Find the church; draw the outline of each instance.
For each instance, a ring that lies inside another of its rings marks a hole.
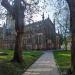
[[[51,21],[48,16],[47,20],[46,18],[45,20],[43,15],[43,20],[41,21],[35,22],[26,26],[25,25],[24,34],[24,44],[23,44],[26,49],[47,49],[45,50],[50,49],[55,49],[56,47],[55,48],[56,43],[55,45],[56,41],[56,37],[55,26]]]
[[[24,30],[23,45],[23,49],[30,50],[32,49],[37,50],[41,49],[44,50],[56,49],[59,48],[59,35],[58,38],[55,30],[55,24],[52,23],[49,17],[46,19],[44,19],[44,15],[43,13],[42,20],[41,21],[35,22],[32,23],[24,26]],[[15,45],[15,35],[16,37],[15,26],[14,28],[15,24],[15,21],[13,21],[11,16],[8,14],[7,15],[6,25],[4,25],[3,32],[6,33],[2,35],[4,35],[3,42],[3,48],[14,49]]]

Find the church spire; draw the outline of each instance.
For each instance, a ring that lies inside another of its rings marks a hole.
[[[42,19],[44,20],[45,16],[44,18],[44,13],[43,11]]]
[[[55,26],[55,17],[53,21],[53,22]]]
[[[48,15],[48,20],[49,18],[49,13]]]

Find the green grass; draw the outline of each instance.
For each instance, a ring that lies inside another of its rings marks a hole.
[[[21,63],[13,63],[9,61],[12,59],[13,55],[13,51],[11,50],[0,50],[0,52],[4,52],[8,54],[9,55],[0,55],[0,75],[22,75],[23,71],[24,73],[26,69],[35,61],[40,57],[41,54],[42,56],[42,52],[40,51],[24,51],[23,54],[24,62],[20,64]]]
[[[59,68],[61,71],[62,72],[63,72],[70,68],[71,66],[71,52],[69,51],[58,51],[56,52],[55,50],[54,54],[56,61],[56,62],[59,66]]]

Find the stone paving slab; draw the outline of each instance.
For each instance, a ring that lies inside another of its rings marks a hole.
[[[49,52],[45,52],[33,65],[28,69],[27,70],[23,75],[60,75],[55,62],[54,57],[52,52],[48,51]]]

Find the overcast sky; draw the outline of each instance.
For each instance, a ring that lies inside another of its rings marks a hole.
[[[44,2],[44,0],[40,0],[39,5],[40,7],[43,7],[44,9],[40,9],[41,10],[41,12],[39,12],[39,14],[37,13],[37,14],[34,14],[33,19],[34,19],[34,21],[39,21],[39,20],[42,20],[42,16],[41,16],[43,13],[44,12],[45,16],[46,19],[48,17],[48,14],[52,22],[54,18],[54,13],[58,11],[58,9],[57,10],[55,6],[57,6],[58,3],[56,2],[60,0],[46,0],[45,4],[43,3]],[[59,19],[60,19],[60,21],[63,21],[63,18],[65,18],[67,14],[69,14],[69,11],[65,10],[63,8],[67,7],[67,4],[65,0],[62,0],[63,1],[65,2],[64,5],[62,5],[62,3],[61,3],[61,6],[64,6],[62,7],[62,12]],[[5,21],[6,18],[2,18],[0,17],[0,24],[3,24]],[[4,9],[2,12],[0,11],[1,14],[4,13],[6,10],[5,10],[6,9],[1,6],[1,4],[0,4],[0,10],[2,9]],[[1,0],[0,0],[1,1]],[[29,1],[30,1],[30,0]],[[60,1],[61,1],[61,0]],[[43,6],[44,6],[44,7]],[[1,16],[1,15],[0,15]],[[3,16],[4,17],[4,16]],[[64,23],[64,22],[63,23]],[[2,25],[1,26],[2,26]]]

